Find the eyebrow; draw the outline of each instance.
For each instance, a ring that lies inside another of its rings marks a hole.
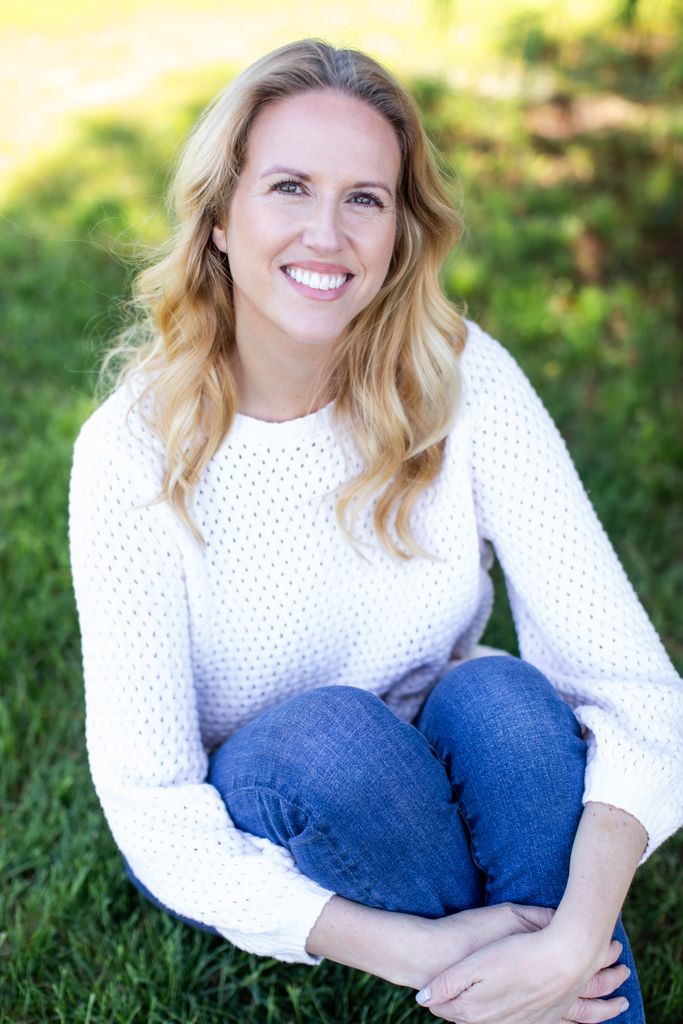
[[[299,170],[279,165],[274,165],[266,170],[261,176],[263,178],[275,173],[286,173],[298,177],[307,182],[311,181],[311,176]],[[383,189],[392,197],[394,192],[385,184],[377,181],[367,181],[358,181],[349,187],[356,188],[371,187]]]

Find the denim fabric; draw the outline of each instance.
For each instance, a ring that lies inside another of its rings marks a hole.
[[[350,900],[371,906],[435,918],[464,909],[503,901],[557,907],[566,885],[572,844],[582,809],[585,747],[576,718],[538,669],[517,658],[496,656],[470,660],[448,671],[433,688],[412,725],[399,720],[380,698],[353,686],[326,686],[298,695],[265,712],[230,737],[211,757],[208,781],[218,789],[237,828],[287,847],[302,872]],[[621,959],[633,972],[616,994],[627,996],[631,1007],[616,1019],[625,1024],[642,1024],[644,1018],[637,971],[620,918],[614,934],[625,947]],[[156,905],[167,909],[139,883],[126,864],[130,880]],[[184,918],[180,919],[208,931],[216,930]]]

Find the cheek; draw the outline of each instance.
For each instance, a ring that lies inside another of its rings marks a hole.
[[[387,271],[390,264],[397,240],[397,234],[395,224],[392,223],[391,227],[387,231],[382,241],[381,248],[381,255],[379,259]]]
[[[378,263],[385,259],[389,260],[395,244],[396,234],[396,227],[395,220],[391,219],[384,223],[378,224],[374,223],[366,224],[355,222],[348,223],[345,228],[347,236],[366,253],[373,262]]]
[[[241,245],[247,258],[257,256],[257,251],[261,258],[271,253],[275,256],[283,246],[289,243],[293,231],[299,230],[296,219],[288,212],[281,210],[260,210],[256,209],[243,216],[239,226],[239,236]]]

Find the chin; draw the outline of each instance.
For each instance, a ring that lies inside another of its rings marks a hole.
[[[332,347],[346,328],[346,324],[334,332],[321,334],[321,332],[314,329],[289,332],[289,337],[294,343],[311,346],[324,347]]]

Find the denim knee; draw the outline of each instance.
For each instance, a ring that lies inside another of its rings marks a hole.
[[[483,902],[483,879],[472,862],[466,834],[447,776],[422,733],[396,716],[378,696],[352,686],[326,686],[297,696],[262,714],[231,736],[211,757],[208,781],[217,788],[235,825],[247,833],[265,837],[288,848],[301,872],[352,900],[385,909],[436,917]]]
[[[353,756],[354,746],[368,750],[375,746],[390,728],[402,725],[378,697],[357,687],[342,685],[329,685],[302,693],[263,713],[232,736],[211,756],[208,780],[224,794],[227,787],[250,786],[273,786],[285,798],[298,801],[304,793],[313,805],[323,797],[327,803],[334,798],[354,799],[357,791],[363,792],[371,769],[366,758]]]
[[[465,662],[445,675],[430,694],[416,723],[443,762],[471,832],[473,855],[488,878],[487,893],[490,899],[557,905],[566,884],[571,848],[582,809],[586,746],[581,736],[579,724],[568,705],[558,697],[548,680],[533,666],[517,658],[497,656]]]
[[[579,754],[584,753],[580,726],[569,705],[561,699],[545,676],[530,663],[512,656],[490,656],[465,662],[445,674],[436,685],[425,702],[416,723],[432,743],[431,734],[440,722],[458,722],[458,731],[464,742],[472,743],[475,738],[488,744],[502,756],[506,748],[513,747],[516,760],[523,749],[529,757],[535,749],[543,749],[544,757],[555,748],[561,755],[569,749]]]

